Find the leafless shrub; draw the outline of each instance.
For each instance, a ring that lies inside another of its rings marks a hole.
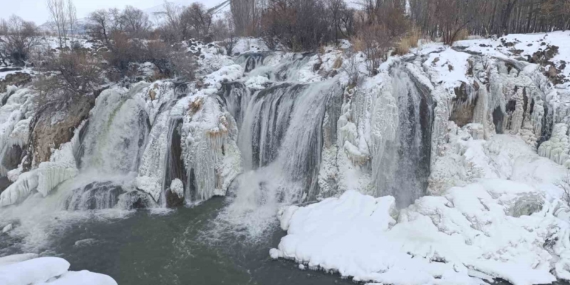
[[[348,74],[349,78],[348,88],[352,89],[358,85],[360,78],[360,73],[356,59],[356,58],[352,52],[350,52],[346,54],[348,61],[343,64],[342,66],[342,70]]]
[[[219,41],[219,44],[225,48],[227,55],[232,55],[233,49],[237,41],[235,27],[232,18],[231,14],[227,12],[224,18],[215,21],[212,27],[212,33],[214,36],[214,40]]]
[[[377,74],[377,70],[381,63],[386,57],[387,52],[391,45],[390,37],[388,31],[384,26],[378,25],[369,25],[361,28],[357,37],[352,40],[355,51],[362,51],[367,56],[367,68],[371,76]]]
[[[36,89],[48,96],[54,96],[59,91],[66,96],[75,96],[88,94],[96,90],[103,82],[101,77],[102,71],[100,64],[100,60],[87,51],[81,50],[63,50],[56,53],[53,52],[47,55],[44,60],[44,64],[39,69],[43,72],[43,76],[38,79],[35,85]]]
[[[157,69],[157,74],[154,75],[155,79],[173,77],[175,76],[181,79],[188,81],[194,80],[195,78],[196,63],[193,55],[185,50],[185,45],[170,45],[158,39],[149,41],[143,46],[142,59],[144,61],[153,63]]]
[[[0,59],[4,65],[7,65],[7,60],[9,60],[15,65],[24,65],[29,58],[30,53],[34,47],[38,46],[40,42],[39,34],[37,28],[33,22],[27,22],[16,16],[12,16],[7,23],[2,24],[5,34],[0,42]]]
[[[170,56],[173,68],[174,75],[175,75],[181,79],[188,81],[191,81],[195,79],[195,74],[197,65],[193,55],[192,54],[182,50],[178,50],[173,52]]]

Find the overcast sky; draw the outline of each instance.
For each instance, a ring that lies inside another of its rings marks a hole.
[[[33,21],[37,24],[40,25],[49,20],[49,14],[47,9],[46,0],[0,0],[0,18],[8,18],[14,14],[19,16],[28,21]],[[123,8],[128,5],[136,7],[143,10],[160,5],[165,2],[162,0],[73,0],[77,8],[78,18],[82,18],[86,16],[91,12],[99,9],[116,7],[119,8]],[[208,7],[212,7],[224,1],[222,0],[177,0],[172,2],[188,4],[195,2],[202,2]]]

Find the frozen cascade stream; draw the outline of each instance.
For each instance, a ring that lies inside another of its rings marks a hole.
[[[229,209],[239,216],[251,211],[257,214],[267,213],[266,218],[272,217],[281,203],[288,204],[314,200],[319,188],[317,181],[323,143],[323,122],[327,108],[327,102],[333,98],[341,96],[342,90],[337,82],[331,80],[312,84],[279,83],[272,87],[259,91],[245,90],[243,85],[233,83],[226,86],[224,97],[227,107],[237,119],[240,128],[238,143],[242,156],[242,163],[245,173],[239,177],[232,187],[236,197]]]
[[[335,193],[321,193],[322,181],[318,180],[323,167],[339,167],[330,164],[330,159],[322,166],[324,152],[342,146],[347,147],[342,138],[338,142],[337,133],[342,132],[337,125],[341,112],[344,91],[337,78],[307,84],[295,82],[301,67],[309,63],[308,55],[299,55],[275,66],[265,66],[263,58],[271,62],[271,55],[252,54],[248,59],[246,54],[240,61],[249,69],[249,77],[263,75],[277,81],[270,86],[259,90],[252,88],[241,82],[224,83],[220,94],[227,109],[235,119],[239,129],[238,142],[245,173],[238,177],[230,188],[234,200],[227,209],[225,217],[239,224],[246,223],[249,230],[257,234],[263,231],[264,224],[274,216],[278,208],[283,205],[316,201],[320,197]],[[358,94],[352,100],[355,109],[361,109],[364,115],[359,120],[370,128],[371,159],[362,169],[370,172],[374,182],[373,188],[376,196],[392,195],[396,197],[399,206],[406,207],[425,194],[427,188],[430,171],[432,128],[434,117],[434,104],[429,88],[409,74],[403,63],[392,68],[389,77],[390,83],[378,94],[373,95],[379,99],[372,104],[367,103],[369,98],[367,94]],[[333,158],[332,164],[342,163]]]
[[[101,177],[103,181],[96,179],[86,185],[75,188],[72,195],[68,199],[66,208],[70,210],[104,209],[113,208],[119,201],[119,196],[126,192],[121,185],[110,181],[105,181],[105,176],[112,176],[116,177],[127,176],[138,169],[142,152],[146,144],[150,128],[147,114],[144,108],[144,101],[134,95],[141,91],[146,85],[140,84],[135,86],[125,93],[109,90],[102,93],[97,100],[96,106],[93,110],[83,137],[79,142],[81,151],[81,172]]]
[[[428,178],[430,174],[430,160],[434,103],[428,90],[423,90],[419,82],[415,81],[402,66],[397,66],[392,69],[390,76],[391,84],[380,96],[379,101],[376,103],[372,119],[372,144],[373,150],[372,169],[376,190],[376,196],[380,197],[388,195],[395,197],[399,206],[406,207],[425,194],[428,184]]]

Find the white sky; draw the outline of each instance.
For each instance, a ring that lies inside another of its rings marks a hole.
[[[36,24],[41,25],[49,20],[49,15],[46,4],[47,0],[0,0],[0,18],[8,18],[14,14],[19,16],[28,21],[34,21]],[[123,8],[128,5],[136,7],[143,10],[164,4],[164,0],[73,0],[77,10],[78,18],[85,18],[89,13],[99,9],[108,8]],[[179,4],[189,4],[195,2],[202,2],[208,7],[212,7],[224,1],[222,0],[178,0],[174,1],[170,1]]]

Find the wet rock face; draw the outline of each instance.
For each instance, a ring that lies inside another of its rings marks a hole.
[[[492,112],[493,122],[495,126],[497,134],[503,134],[504,132],[503,127],[504,115],[500,107],[498,107]]]
[[[6,152],[4,156],[0,159],[0,169],[6,170],[6,171],[18,168],[18,166],[22,160],[23,152],[23,148],[18,145],[13,145],[8,147]]]
[[[34,162],[36,166],[42,162],[49,161],[52,149],[57,149],[62,144],[70,141],[74,134],[74,130],[80,125],[82,121],[88,118],[90,111],[93,105],[91,96],[82,96],[74,99],[72,103],[55,103],[47,104],[40,108],[33,119],[30,128],[30,137],[31,149],[33,153]],[[27,167],[33,166],[28,163]]]
[[[7,91],[7,86],[13,85],[18,86],[22,86],[26,84],[31,82],[32,78],[30,74],[18,72],[16,73],[7,75],[4,80],[0,80],[0,93],[3,93]]]
[[[455,88],[456,97],[453,102],[453,109],[450,118],[450,120],[456,123],[460,128],[468,124],[473,122],[473,117],[477,103],[478,99],[476,96],[474,100],[470,100],[470,93],[473,88],[469,86],[464,82],[460,87]],[[474,87],[477,88],[477,86]]]
[[[133,191],[127,192],[123,187],[112,182],[108,181],[109,182],[94,182],[73,190],[73,195],[70,196],[66,202],[66,209],[72,211],[80,211],[93,210],[110,209],[115,207],[119,204],[120,209],[145,209],[151,207],[153,204],[147,194],[139,191]]]
[[[11,185],[11,183],[8,179],[7,177],[0,177],[0,193],[1,193]]]
[[[120,203],[123,203],[122,208],[133,210],[146,209],[153,207],[153,203],[151,200],[150,196],[145,193],[138,191],[132,191],[124,194],[120,197]]]
[[[118,203],[120,195],[124,193],[124,191],[121,187],[110,182],[93,182],[84,187],[73,190],[73,194],[66,203],[66,209],[73,211],[84,210],[92,210],[113,208]]]
[[[167,207],[170,208],[175,208],[184,206],[184,199],[183,195],[181,198],[178,194],[172,192],[169,188],[165,193],[166,203]]]

